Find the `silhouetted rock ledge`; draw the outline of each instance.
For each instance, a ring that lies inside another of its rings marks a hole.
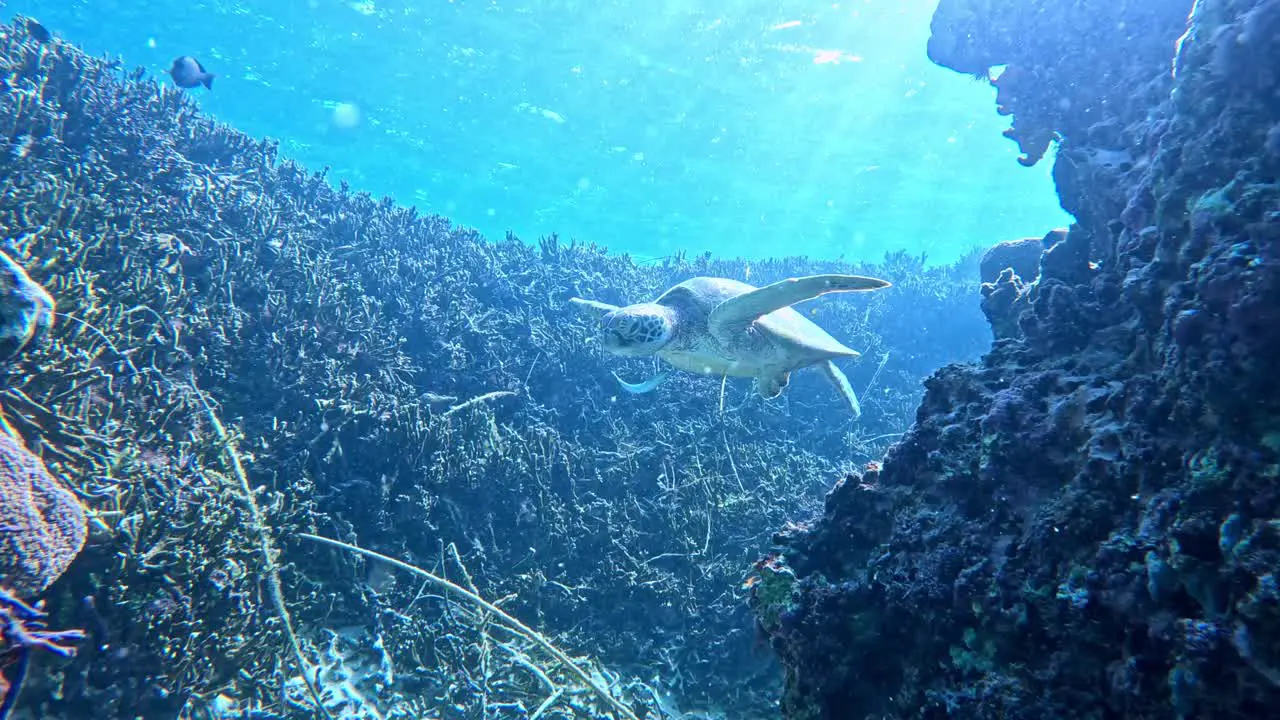
[[[829,493],[823,516],[777,533],[778,553],[762,559],[749,583],[757,619],[787,668],[783,715],[793,720],[887,718],[1188,718],[1275,717],[1280,696],[1280,387],[1273,378],[1280,353],[1280,142],[1278,2],[1209,0],[1173,2],[942,0],[934,19],[929,54],[937,63],[980,77],[999,64],[999,110],[1014,117],[1010,133],[1032,165],[1058,137],[1054,174],[1063,205],[1078,221],[1041,259],[1039,279],[1010,295],[998,341],[979,365],[946,367],[931,378],[914,426],[878,467],[848,477]]]

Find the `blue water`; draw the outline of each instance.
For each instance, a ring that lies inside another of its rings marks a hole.
[[[1016,146],[999,135],[1008,122],[994,113],[991,86],[930,65],[924,50],[935,0],[865,0],[854,2],[655,0],[621,2],[546,0],[276,0],[272,2],[92,0],[10,0],[6,11],[34,16],[56,34],[96,54],[111,54],[162,79],[174,56],[192,54],[217,75],[212,92],[194,91],[203,110],[248,133],[281,139],[284,154],[370,192],[446,216],[496,239],[509,230],[529,241],[551,232],[647,258],[684,251],[750,257],[793,255],[873,260],[900,248],[945,262],[976,246],[1042,233],[1070,222],[1054,195],[1048,159],[1030,170],[1016,164]]]

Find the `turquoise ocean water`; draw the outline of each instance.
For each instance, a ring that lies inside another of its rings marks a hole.
[[[162,82],[173,57],[190,53],[217,75],[212,92],[194,91],[206,112],[252,135],[278,137],[285,154],[364,190],[443,215],[496,239],[509,230],[529,241],[550,232],[650,259],[681,251],[753,258],[792,255],[874,260],[899,248],[947,262],[974,246],[1043,233],[1068,222],[1053,192],[1048,159],[1030,170],[1016,164],[1016,146],[999,135],[1008,122],[993,111],[993,87],[930,65],[924,49],[935,0],[837,2],[661,0],[646,2],[594,2],[554,0],[278,0],[262,1],[15,0],[5,10],[34,16],[54,33],[95,53],[121,57],[128,68],[143,66]]]

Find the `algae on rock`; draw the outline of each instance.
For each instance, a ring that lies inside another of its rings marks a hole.
[[[822,517],[778,534],[782,557],[796,573],[800,614],[789,626],[762,619],[789,673],[782,709],[787,718],[1259,717],[1272,714],[1280,699],[1280,612],[1274,571],[1280,564],[1278,449],[1270,440],[1280,408],[1274,365],[1280,354],[1280,157],[1270,149],[1280,116],[1280,44],[1262,41],[1280,27],[1280,4],[1272,0],[1199,0],[1172,2],[941,0],[934,17],[929,54],[939,64],[983,78],[998,65],[997,101],[1028,166],[1058,143],[1054,172],[1061,203],[1078,221],[1040,257],[1038,279],[1025,285],[1008,270],[988,286],[984,306],[999,338],[979,365],[943,368],[931,377],[914,427],[890,451],[882,469],[851,477],[832,491]],[[868,614],[878,619],[873,634],[861,629]]]

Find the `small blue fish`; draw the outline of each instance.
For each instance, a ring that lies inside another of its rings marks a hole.
[[[46,44],[52,40],[52,35],[48,29],[35,20],[28,18],[26,24],[26,29],[29,35],[39,43]]]
[[[633,394],[642,394],[650,392],[658,387],[668,377],[668,372],[664,371],[653,377],[640,383],[628,383],[618,376],[616,372],[612,374],[622,387],[626,391]]]
[[[180,56],[174,60],[171,68],[168,72],[177,86],[189,89],[202,85],[207,89],[211,89],[215,74],[205,70],[198,60],[190,56]]]

